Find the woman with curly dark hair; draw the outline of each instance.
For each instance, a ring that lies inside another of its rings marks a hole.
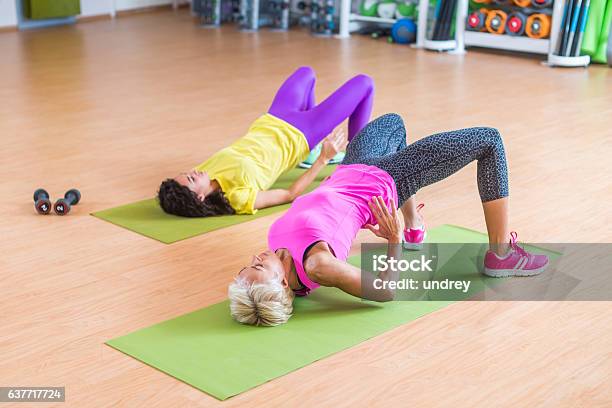
[[[165,212],[186,217],[202,217],[227,214],[253,214],[259,209],[291,202],[303,192],[327,162],[346,146],[347,138],[341,130],[332,131],[348,117],[348,141],[368,123],[371,114],[373,95],[372,79],[364,75],[357,75],[348,81],[320,104],[315,106],[314,90],[315,80],[314,71],[308,67],[300,67],[280,87],[268,112],[254,122],[244,137],[216,153],[202,164],[189,171],[161,183],[158,195],[160,205]],[[313,148],[323,140],[321,154],[314,164],[287,189],[270,189],[279,176],[305,159]]]

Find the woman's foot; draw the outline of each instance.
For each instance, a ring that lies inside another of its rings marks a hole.
[[[313,148],[310,153],[306,159],[297,166],[306,169],[311,168],[313,163],[318,159],[321,154],[321,142]],[[346,154],[345,152],[338,152],[331,160],[326,163],[329,164],[335,164],[342,163]]]
[[[345,152],[338,152],[328,163],[328,165],[340,164],[344,159],[346,154]]]
[[[423,202],[416,207],[417,212],[416,218],[411,220],[405,219],[406,224],[406,228],[404,231],[404,240],[403,247],[408,250],[421,250],[425,239],[427,234],[425,229],[424,222],[422,215],[421,216],[420,211],[424,206]]]
[[[298,164],[298,167],[303,168],[311,168],[313,164],[321,154],[321,150],[322,146],[320,142],[313,150],[312,150],[307,158],[302,162]],[[330,165],[337,164],[342,162],[345,156],[345,152],[339,152],[326,164]]]
[[[538,275],[545,270],[549,263],[549,259],[547,255],[533,254],[526,251],[517,244],[517,236],[516,232],[511,232],[510,250],[506,255],[500,256],[491,250],[487,251],[484,261],[484,274],[488,276],[495,277],[526,276]]]

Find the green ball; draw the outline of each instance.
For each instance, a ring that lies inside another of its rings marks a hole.
[[[369,17],[373,17],[377,16],[377,8],[379,3],[378,0],[362,0],[359,7],[359,11],[360,15]]]
[[[412,3],[399,3],[401,4],[398,4],[396,15],[397,14],[399,19],[399,17],[414,17],[416,13],[416,5]]]

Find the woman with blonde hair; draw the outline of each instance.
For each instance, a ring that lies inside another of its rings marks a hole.
[[[540,274],[548,264],[548,256],[528,253],[516,244],[516,234],[510,232],[508,225],[508,180],[506,159],[502,139],[497,129],[484,127],[464,129],[432,135],[406,146],[406,135],[402,118],[395,114],[387,114],[371,122],[349,143],[344,161],[327,180],[312,192],[296,199],[290,209],[271,226],[268,236],[268,249],[252,259],[251,263],[242,269],[229,288],[230,310],[232,317],[239,322],[254,325],[277,325],[286,322],[291,316],[293,295],[303,296],[320,286],[336,287],[351,295],[381,302],[393,300],[395,292],[388,286],[373,291],[372,281],[377,277],[346,263],[352,242],[361,228],[366,228],[376,235],[388,241],[388,256],[400,260],[402,243],[409,249],[419,249],[425,237],[423,222],[415,202],[415,194],[420,188],[445,179],[476,159],[478,166],[477,181],[489,238],[489,249],[485,255],[483,273],[491,277],[528,276]],[[397,279],[397,272],[390,269],[377,275],[385,281]],[[398,213],[398,206],[403,214],[403,220]]]

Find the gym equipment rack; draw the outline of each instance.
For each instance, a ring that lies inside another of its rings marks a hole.
[[[240,0],[240,20],[239,24],[241,30],[253,32],[264,26],[270,27],[280,31],[286,31],[289,27],[289,10],[290,0],[269,0],[265,3],[268,8],[274,8],[273,13],[260,13],[261,4],[260,0]]]
[[[591,59],[587,56],[557,56],[557,50],[559,46],[561,26],[566,5],[570,0],[554,0],[552,7],[550,34],[548,38],[532,38],[520,35],[499,35],[486,32],[468,31],[465,28],[469,5],[469,0],[457,0],[457,5],[455,23],[455,34],[453,39],[443,41],[427,39],[427,29],[417,29],[417,40],[413,47],[418,48],[424,48],[441,51],[446,50],[456,54],[464,54],[466,46],[473,46],[547,55],[547,65],[572,67],[587,66]],[[357,15],[351,12],[351,0],[341,0],[339,31],[338,38],[346,38],[350,36],[350,32],[358,30],[360,21],[366,22],[395,23],[395,19],[384,19],[377,17],[367,17]],[[427,27],[429,7],[429,0],[419,0],[418,9],[418,20],[417,27]],[[612,67],[612,40],[610,40],[609,51],[609,63]]]
[[[192,5],[192,10],[200,19],[202,27],[219,27],[222,22],[235,21],[238,8],[238,0],[193,0]],[[228,5],[231,7],[231,11],[226,10]]]
[[[464,34],[466,46],[473,46],[531,53],[544,54],[548,54],[550,47],[550,38],[533,38],[523,35],[494,34],[489,32],[483,32],[466,30]],[[503,12],[509,15],[515,12],[524,12],[529,9],[533,14],[536,10],[529,7],[525,8],[514,5],[512,1],[494,1],[491,3],[482,3],[482,5],[492,11],[496,11]],[[550,14],[550,6],[537,11]],[[558,0],[554,2],[557,3],[564,0]],[[528,0],[527,4],[532,3]],[[553,31],[550,32],[552,37]]]
[[[416,43],[411,46],[418,48],[425,48],[442,51],[445,50],[460,54],[464,52],[463,37],[468,0],[456,0],[456,5],[455,32],[454,39],[442,41],[436,40],[427,40],[425,30],[420,30],[417,28],[417,34]],[[352,12],[352,0],[340,0],[339,27],[338,38],[346,38],[350,37],[350,33],[359,29],[362,23],[377,23],[393,25],[398,19],[393,18],[387,18],[363,16]],[[425,27],[427,26],[429,7],[429,0],[418,0],[418,16],[417,27]]]
[[[465,46],[473,46],[491,48],[547,55],[547,59],[546,64],[550,66],[560,66],[571,67],[588,66],[590,59],[588,56],[561,56],[557,55],[564,12],[567,4],[570,0],[554,0],[552,10],[544,8],[545,12],[551,13],[551,22],[550,35],[546,38],[530,38],[526,36],[515,36],[494,34],[487,32],[470,31],[466,30],[464,33]],[[537,10],[531,9],[532,13]]]
[[[394,18],[389,19],[387,18],[363,16],[357,13],[352,12],[352,0],[340,0],[339,21],[339,31],[338,38],[349,38],[351,32],[358,31],[361,26],[361,23],[380,23],[390,25],[394,24],[397,20]]]
[[[315,35],[324,36],[332,36],[336,29],[336,20],[335,16],[336,12],[336,0],[311,0],[308,6],[310,9],[310,15],[309,22],[311,33]]]

